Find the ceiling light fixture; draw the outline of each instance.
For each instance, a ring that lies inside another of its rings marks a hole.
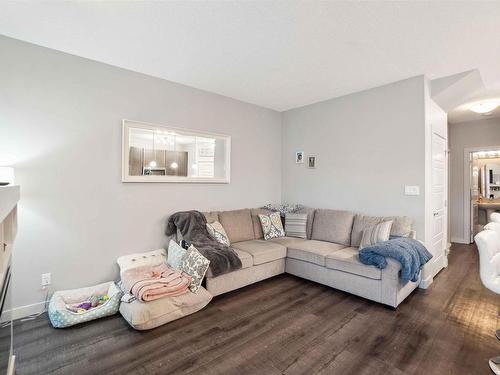
[[[500,103],[493,101],[485,101],[483,102],[478,102],[474,103],[470,106],[470,110],[476,113],[481,114],[488,114],[490,113],[497,108],[500,104]]]

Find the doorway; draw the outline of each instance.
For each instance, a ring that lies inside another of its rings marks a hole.
[[[489,222],[491,213],[496,211],[500,211],[500,146],[496,147],[469,148],[464,150],[464,163],[465,167],[464,174],[464,232],[470,244],[474,241],[474,236]]]

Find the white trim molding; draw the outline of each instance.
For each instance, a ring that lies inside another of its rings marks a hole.
[[[473,243],[469,240],[471,237],[470,228],[471,224],[470,223],[471,219],[470,210],[470,165],[470,154],[474,152],[489,151],[500,151],[500,146],[485,146],[483,147],[472,147],[464,148],[463,169],[464,173],[464,177],[463,206],[463,237],[461,242],[457,237],[456,240],[451,242],[455,242],[467,244]]]

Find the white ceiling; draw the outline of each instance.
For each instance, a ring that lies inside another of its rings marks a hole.
[[[0,33],[9,36],[77,55],[159,77],[281,111],[422,74],[432,79],[478,68],[489,92],[500,92],[500,2],[270,2],[258,1],[236,2],[148,2],[94,1],[90,2],[32,1],[25,2],[3,1],[0,5]]]

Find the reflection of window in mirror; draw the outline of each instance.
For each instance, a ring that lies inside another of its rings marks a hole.
[[[189,130],[158,127],[146,124],[124,121],[124,150],[127,154],[128,163],[124,168],[124,181],[150,181],[159,182],[163,181],[224,182],[229,182],[229,147],[230,138],[226,136],[210,135]]]

